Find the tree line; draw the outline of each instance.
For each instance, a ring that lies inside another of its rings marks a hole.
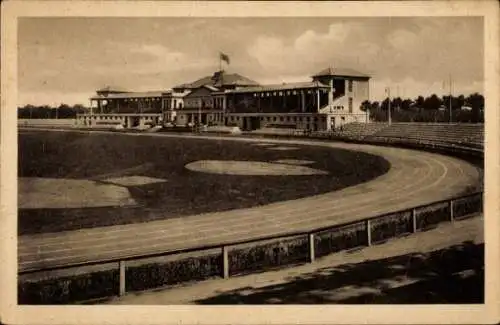
[[[89,113],[90,109],[82,105],[78,104],[71,106],[66,104],[62,104],[56,107],[52,107],[47,105],[40,106],[30,105],[29,104],[22,107],[18,107],[18,119],[65,119],[76,118],[77,114]]]
[[[393,122],[451,122],[470,123],[484,123],[484,96],[478,93],[474,93],[467,96],[462,95],[456,96],[444,96],[440,97],[434,94],[427,97],[419,96],[414,99],[397,97],[391,98],[390,102],[391,112],[391,118]],[[364,101],[361,108],[365,111],[369,109],[371,121],[388,121],[389,98],[386,98],[382,101]]]
[[[391,112],[391,119],[395,122],[450,122],[448,121],[467,123],[484,123],[484,96],[478,93],[474,93],[465,97],[464,95],[454,96],[444,96],[440,97],[434,94],[427,97],[419,96],[414,99],[397,97],[391,98],[390,102]],[[18,118],[23,119],[59,119],[76,118],[77,114],[89,113],[90,109],[80,104],[72,105],[62,104],[56,107],[52,107],[47,105],[37,106],[29,104],[18,108]],[[389,98],[386,98],[382,101],[364,101],[360,108],[365,111],[369,109],[371,121],[388,121]]]

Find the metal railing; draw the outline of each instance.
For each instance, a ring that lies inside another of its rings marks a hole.
[[[202,262],[203,266],[216,260],[219,265],[206,266],[220,272],[219,277],[228,278],[233,275],[255,270],[300,263],[313,262],[316,258],[341,251],[370,246],[398,237],[424,230],[443,222],[452,222],[457,219],[463,218],[482,213],[483,201],[483,192],[476,192],[471,194],[405,209],[346,223],[302,231],[296,231],[266,236],[174,250],[126,256],[77,263],[22,270],[17,273],[21,275],[114,263],[118,268],[118,282],[113,285],[115,294],[124,295],[127,291],[127,263],[158,257],[164,257],[196,252],[201,253],[211,250],[218,250],[216,258],[211,260]],[[155,283],[147,289],[169,285],[169,274],[165,271],[159,272],[163,277],[159,280],[150,280]],[[131,284],[129,288],[137,291],[137,285]],[[138,275],[141,281],[148,281],[144,276]],[[171,275],[177,279],[180,275]],[[180,278],[185,278],[184,272]]]

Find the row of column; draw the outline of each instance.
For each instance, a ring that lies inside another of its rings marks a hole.
[[[109,99],[91,99],[90,102],[90,109],[92,114],[94,113],[94,109],[96,108],[97,109],[97,113],[101,114],[105,113],[103,111],[104,106],[103,101],[107,100],[109,105]],[[144,100],[139,99],[137,102],[139,113],[142,113],[143,109],[145,108],[149,109],[154,108],[150,105],[146,104]],[[114,104],[115,102],[117,106],[113,105],[116,109],[116,113],[120,113],[120,100],[114,100]],[[162,100],[161,102],[161,111],[165,110],[164,109],[164,104]],[[97,106],[98,107],[94,107],[93,101],[97,102]],[[122,112],[125,113],[129,113],[127,112]]]
[[[216,96],[214,99],[214,109],[225,109],[227,105],[227,98],[224,96]],[[94,112],[93,100],[97,102],[97,110],[101,115],[103,112],[103,101],[108,99],[90,99],[90,105],[91,113],[95,113]],[[301,108],[301,112],[305,113],[305,105],[306,95],[304,90],[300,90],[299,102],[298,104]],[[319,111],[321,107],[320,98],[320,89],[316,89],[315,92],[316,98],[315,102],[317,111]],[[167,106],[168,109],[171,109],[172,105],[165,105],[165,100],[161,97],[161,111],[163,112]],[[142,112],[143,106],[142,107],[143,102],[140,98],[138,102],[139,112]],[[330,103],[333,99],[333,95],[331,91],[329,91],[328,100]],[[120,109],[120,101],[116,100],[116,107],[118,113]],[[260,111],[260,106],[261,96],[258,96],[258,101],[259,109]],[[271,96],[271,107],[272,105],[272,99],[277,96]],[[250,93],[246,93],[245,95],[250,97]],[[288,95],[284,94],[283,96],[285,97]],[[148,107],[151,108],[151,106]]]

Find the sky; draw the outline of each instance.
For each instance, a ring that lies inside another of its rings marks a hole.
[[[219,50],[230,56],[230,64],[224,68],[229,73],[238,73],[262,84],[302,81],[309,81],[311,75],[328,67],[352,68],[370,76],[370,100],[385,99],[385,87],[391,87],[391,95],[413,98],[419,95],[444,94],[449,93],[449,79],[451,75],[453,93],[467,95],[474,92],[483,93],[484,36],[483,19],[479,17],[374,17],[356,18],[334,17],[276,18],[201,18],[197,17],[95,18],[68,17],[64,18],[44,18],[19,18],[18,33],[18,105],[89,104],[89,97],[95,94],[95,90],[105,86],[114,86],[133,91],[166,90],[178,84],[189,82],[211,74],[219,68]]]

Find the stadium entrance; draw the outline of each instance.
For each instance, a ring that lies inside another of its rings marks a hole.
[[[140,126],[140,117],[138,116],[133,116],[131,119],[131,127],[136,127]]]
[[[250,131],[255,130],[260,128],[260,117],[256,116],[253,116],[249,117],[243,117],[243,130]]]

